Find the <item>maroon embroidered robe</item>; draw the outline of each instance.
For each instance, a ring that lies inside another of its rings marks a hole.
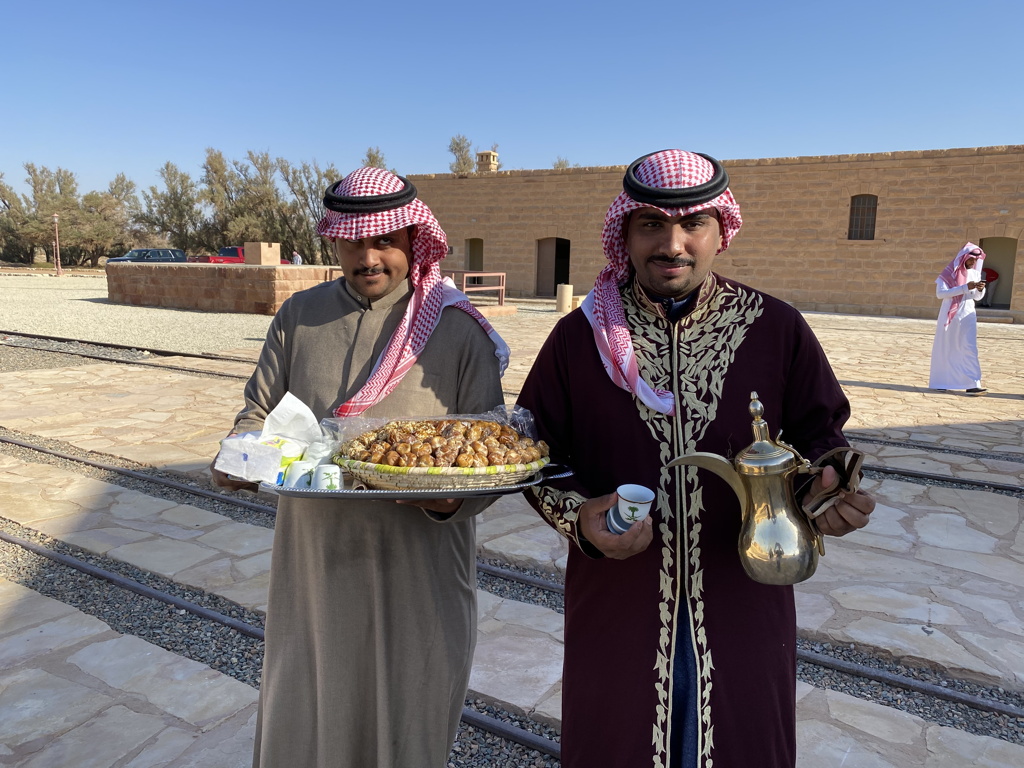
[[[689,315],[673,324],[630,283],[620,291],[641,374],[652,386],[674,392],[677,416],[658,414],[612,383],[598,356],[590,326],[581,310],[572,312],[558,323],[540,352],[518,401],[536,415],[541,437],[551,445],[553,458],[573,466],[576,476],[555,486],[535,488],[526,497],[554,528],[571,540],[566,581],[565,657],[563,679],[562,764],[567,768],[659,766],[687,768],[789,768],[795,764],[795,613],[792,588],[757,584],[745,575],[736,553],[741,514],[734,493],[719,477],[694,467],[663,468],[675,456],[705,450],[731,458],[751,443],[750,393],[758,392],[774,439],[778,432],[809,460],[846,443],[841,431],[850,407],[814,334],[796,310],[774,298],[711,273]],[[575,510],[587,498],[610,493],[623,483],[637,483],[658,490],[652,510],[654,540],[646,551],[623,561],[603,558],[577,531]]]

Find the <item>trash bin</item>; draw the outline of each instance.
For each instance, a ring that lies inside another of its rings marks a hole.
[[[982,273],[983,278],[986,282],[986,291],[984,297],[979,303],[979,306],[990,307],[992,302],[992,298],[994,294],[995,286],[999,278],[999,274],[996,270],[983,266]]]

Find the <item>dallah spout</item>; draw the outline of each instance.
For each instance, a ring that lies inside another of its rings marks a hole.
[[[730,462],[720,455],[707,452],[694,452],[679,457],[670,462],[665,466],[670,467],[681,465],[691,465],[711,471],[727,482],[736,495],[742,512],[748,508],[749,494],[743,481]]]

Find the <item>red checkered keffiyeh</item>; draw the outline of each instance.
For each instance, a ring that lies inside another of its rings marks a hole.
[[[357,394],[336,409],[334,415],[338,417],[358,415],[390,394],[414,364],[437,324],[444,306],[455,306],[475,318],[494,341],[502,375],[508,365],[509,348],[486,319],[474,308],[465,294],[457,290],[450,280],[443,280],[438,263],[447,255],[447,238],[430,209],[418,198],[397,208],[371,213],[341,213],[328,209],[316,228],[325,237],[355,240],[382,235],[415,225],[415,235],[411,245],[413,254],[409,277],[414,289],[404,316],[366,382]],[[349,174],[331,190],[336,194],[351,197],[375,196],[399,192],[407,182],[384,169],[364,167]]]
[[[652,410],[669,415],[675,413],[671,391],[653,389],[640,376],[632,342],[622,306],[619,289],[629,278],[630,261],[624,237],[623,224],[626,215],[639,208],[654,207],[671,217],[687,215],[711,208],[718,209],[722,229],[724,250],[742,225],[740,210],[730,190],[726,190],[709,201],[681,208],[665,208],[637,201],[624,191],[613,201],[606,215],[602,236],[603,248],[609,263],[597,277],[594,287],[581,306],[593,329],[596,345],[605,368],[614,383],[633,394]],[[648,186],[668,190],[680,190],[709,182],[716,173],[712,162],[697,154],[680,150],[666,150],[646,157],[635,169],[636,180]]]
[[[980,265],[986,256],[983,250],[972,242],[967,242],[957,255],[943,270],[939,278],[949,289],[959,285],[964,285],[969,282],[966,268],[963,264],[972,251],[979,251],[975,256],[977,260],[976,268],[980,270]],[[964,299],[964,295],[952,296],[945,323],[946,327],[951,323]]]

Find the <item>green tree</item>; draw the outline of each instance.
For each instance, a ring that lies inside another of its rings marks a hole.
[[[24,238],[21,231],[27,218],[26,202],[23,197],[17,194],[4,180],[3,173],[0,171],[0,252],[4,260],[14,262],[31,262],[31,246]]]
[[[379,147],[368,147],[361,163],[363,167],[373,167],[383,169],[387,169],[385,157]]]
[[[155,185],[142,192],[142,209],[135,221],[151,234],[165,239],[174,247],[193,253],[204,248],[204,239],[208,224],[202,210],[202,200],[199,189],[188,173],[182,171],[168,161],[158,172],[165,188],[161,190]]]
[[[293,165],[283,158],[277,158],[277,164],[280,175],[291,198],[288,204],[288,219],[295,245],[293,249],[302,254],[308,263],[337,264],[326,240],[316,234],[315,228],[323,213],[323,198],[327,187],[341,178],[341,173],[331,164],[322,170],[316,162]]]
[[[465,175],[473,173],[475,167],[472,155],[472,145],[469,139],[463,135],[458,134],[450,140],[448,151],[453,155],[454,159],[449,168],[452,173],[458,175]]]

